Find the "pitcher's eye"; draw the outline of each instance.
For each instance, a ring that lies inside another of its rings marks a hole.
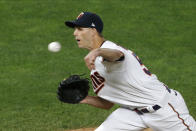
[[[83,29],[81,27],[77,27],[79,28],[77,29],[81,31]]]

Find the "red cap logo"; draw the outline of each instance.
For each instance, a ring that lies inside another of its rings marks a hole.
[[[77,17],[77,19],[81,18],[84,14],[82,11]]]

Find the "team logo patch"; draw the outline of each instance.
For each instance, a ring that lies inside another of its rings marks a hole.
[[[82,11],[77,17],[77,19],[81,18],[84,14]]]

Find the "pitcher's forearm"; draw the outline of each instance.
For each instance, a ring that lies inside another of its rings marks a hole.
[[[114,104],[97,96],[87,96],[87,97],[79,103],[83,104],[87,104],[98,108],[107,109],[111,109],[109,108],[113,107]]]
[[[105,59],[112,62],[117,60],[121,58],[121,57],[125,55],[121,52],[121,51],[113,49],[101,48],[99,48],[98,50],[97,48],[99,56],[101,56]]]

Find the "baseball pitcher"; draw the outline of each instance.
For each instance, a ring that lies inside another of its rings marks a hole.
[[[79,48],[83,48],[89,50],[89,52],[84,59],[86,65],[91,72],[90,76],[95,94],[97,96],[88,96],[82,97],[78,103],[88,104],[99,108],[110,109],[115,103],[121,106],[113,112],[95,131],[140,131],[146,128],[150,128],[154,131],[196,131],[196,123],[193,117],[190,115],[183,98],[179,92],[170,88],[165,84],[158,80],[157,76],[149,71],[138,56],[132,51],[124,48],[109,40],[105,40],[101,33],[103,29],[103,22],[99,16],[90,12],[83,12],[73,21],[66,21],[65,24],[69,27],[74,28],[74,32],[73,34],[77,42]]]

